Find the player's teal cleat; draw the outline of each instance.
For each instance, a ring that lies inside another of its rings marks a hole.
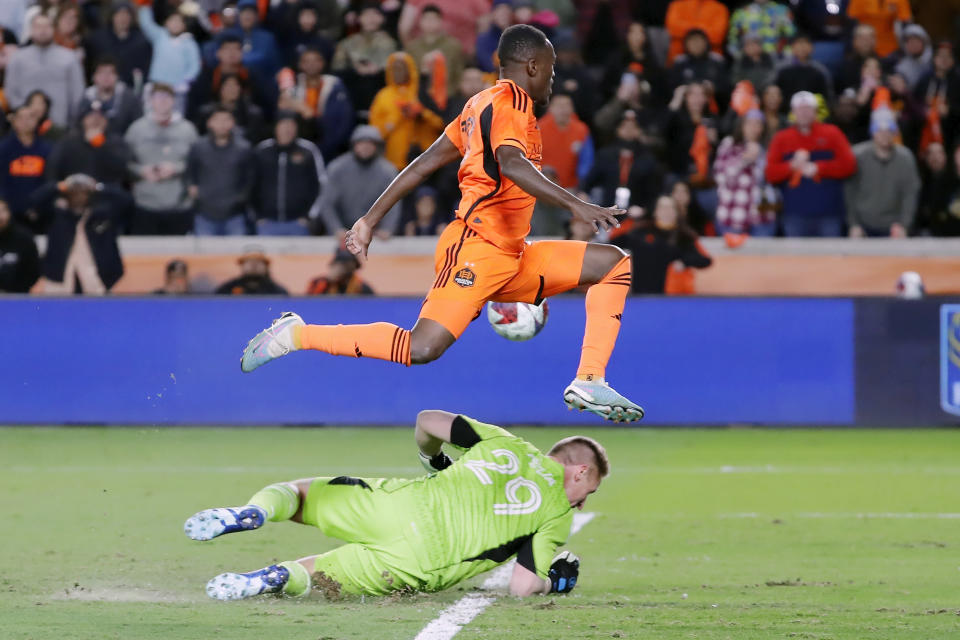
[[[224,534],[258,529],[263,525],[267,517],[267,512],[262,508],[253,504],[240,507],[228,508],[214,508],[201,511],[188,518],[184,525],[184,532],[191,539],[201,541],[207,541]]]
[[[293,344],[292,327],[305,324],[300,316],[292,312],[284,312],[281,316],[272,322],[271,326],[257,334],[245,347],[241,361],[241,368],[243,372],[250,372],[274,359],[287,354],[297,349]]]
[[[630,401],[612,388],[602,379],[588,381],[576,379],[564,390],[564,401],[570,409],[587,410],[607,420],[618,422],[630,422],[637,421],[643,418],[644,412],[643,408]]]
[[[210,597],[219,600],[238,600],[266,593],[276,593],[281,591],[289,579],[290,575],[289,570],[285,567],[277,565],[272,565],[263,569],[247,573],[223,573],[210,580],[207,584],[206,591]]]

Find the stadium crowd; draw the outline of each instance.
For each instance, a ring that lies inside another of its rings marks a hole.
[[[610,240],[634,251],[636,278],[675,263],[700,268],[711,262],[697,244],[697,236],[861,236],[960,235],[960,76],[954,53],[956,14],[939,0],[869,0],[752,0],[189,0],[4,0],[0,5],[0,110],[0,291],[28,291],[40,274],[65,291],[108,291],[124,272],[116,238],[121,235],[340,235],[363,214],[398,171],[432,142],[472,95],[496,82],[496,48],[501,30],[514,23],[535,24],[550,36],[558,53],[553,97],[541,116],[544,172],[557,183],[599,204],[627,209],[630,217]],[[459,197],[455,166],[448,166],[391,211],[378,231],[383,237],[436,235],[453,216]],[[595,232],[540,204],[532,220],[532,235],[592,239]],[[40,260],[30,234],[47,234],[46,255]],[[656,274],[650,287],[660,291],[664,281]]]

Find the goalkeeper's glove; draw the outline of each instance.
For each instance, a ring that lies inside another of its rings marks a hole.
[[[419,452],[419,457],[422,464],[427,471],[431,473],[439,472],[449,467],[453,462],[442,450],[432,457],[427,456],[423,452]]]
[[[569,551],[563,551],[555,557],[548,574],[551,584],[551,593],[567,593],[571,591],[576,584],[579,572],[579,567],[580,563],[578,557]]]

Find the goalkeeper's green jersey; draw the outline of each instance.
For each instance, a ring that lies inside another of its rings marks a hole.
[[[402,525],[404,535],[414,548],[421,568],[428,575],[427,591],[445,589],[462,580],[486,571],[516,555],[518,563],[546,579],[556,549],[568,539],[574,513],[564,490],[564,468],[528,442],[499,427],[459,416],[452,423],[451,444],[465,452],[454,464],[438,473],[406,483],[398,492],[410,510]]]

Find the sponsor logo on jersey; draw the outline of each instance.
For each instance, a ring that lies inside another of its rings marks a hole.
[[[474,286],[476,275],[470,268],[464,267],[458,271],[454,277],[454,281],[458,286],[466,288]]]

